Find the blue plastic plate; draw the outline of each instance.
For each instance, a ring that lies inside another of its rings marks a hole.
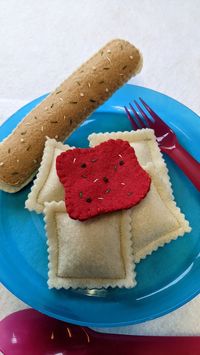
[[[66,290],[48,290],[47,283],[47,255],[46,240],[42,215],[31,213],[24,209],[24,203],[30,190],[31,184],[17,194],[11,194],[0,192],[0,280],[12,293],[32,307],[46,314],[68,322],[90,326],[103,327],[125,325],[138,323],[164,315],[179,307],[190,300],[200,292],[200,229],[199,225],[200,217],[200,195],[184,175],[171,160],[166,158],[174,190],[175,197],[177,202],[189,220],[192,227],[192,232],[158,250],[141,262],[137,267],[137,274],[138,286],[130,290],[124,289],[117,289],[105,291],[93,292]],[[181,143],[196,159],[200,160],[199,142],[200,138],[200,121],[198,116],[186,107],[173,99],[152,90],[136,86],[126,85],[85,121],[82,125],[68,140],[69,144],[81,147],[88,146],[87,138],[90,133],[95,132],[117,131],[132,130],[124,112],[123,106],[139,96],[143,97],[172,128],[176,133]],[[37,99],[20,109],[0,127],[0,141],[9,134],[27,113],[46,96]]]

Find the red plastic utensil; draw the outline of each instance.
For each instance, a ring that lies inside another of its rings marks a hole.
[[[183,355],[200,354],[200,337],[175,337],[135,336],[119,335],[98,333],[88,328],[73,325],[62,322],[44,315],[32,309],[28,309],[14,313],[10,315],[0,322],[0,350],[5,355],[98,355],[110,355],[114,354],[119,355],[128,355],[132,354],[137,355],[168,355],[170,354]]]
[[[156,136],[157,142],[162,152],[165,152],[179,167],[191,181],[199,192],[200,190],[200,163],[195,160],[179,143],[175,134],[171,128],[156,114],[142,98],[138,98],[151,116],[151,118],[148,117],[146,113],[138,102],[134,101],[136,106],[139,111],[139,114],[134,107],[130,103],[130,107],[133,113],[132,116],[127,107],[125,107],[126,113],[131,123],[134,130],[145,128],[150,128],[154,130]]]

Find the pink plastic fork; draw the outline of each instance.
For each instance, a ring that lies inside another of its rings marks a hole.
[[[127,107],[125,107],[126,112],[129,119],[134,130],[137,130],[143,128],[150,128],[154,130],[156,137],[157,142],[162,152],[165,152],[179,167],[191,181],[199,192],[200,190],[200,163],[195,160],[179,143],[175,134],[171,128],[152,110],[142,98],[139,98],[140,101],[151,116],[151,118],[149,118],[141,106],[135,100],[134,102],[141,115],[141,117],[131,103],[130,107],[133,113],[133,117],[130,113]]]

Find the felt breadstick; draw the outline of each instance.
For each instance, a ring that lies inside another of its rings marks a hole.
[[[86,62],[67,79],[53,92],[28,114],[15,129],[0,145],[0,188],[5,191],[10,192],[15,192],[19,190],[32,180],[38,169],[42,157],[46,136],[63,141],[81,124],[84,119],[115,92],[122,85],[141,70],[142,64],[142,58],[140,52],[132,45],[126,41],[117,39],[110,42]]]

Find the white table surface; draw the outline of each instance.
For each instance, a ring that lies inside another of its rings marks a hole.
[[[132,42],[142,51],[144,58],[144,66],[140,75],[130,81],[133,83],[160,91],[182,102],[200,115],[200,102],[199,98],[200,88],[200,31],[199,27],[200,9],[200,0],[194,0],[78,0],[19,0],[0,0],[0,123],[4,120],[25,102],[37,97],[53,89],[78,66],[106,42],[113,38],[123,38]],[[193,301],[174,312],[159,319],[138,325],[120,328],[106,329],[106,331],[134,334],[163,334],[167,335],[188,334],[200,334],[200,296]],[[0,320],[6,315],[16,310],[27,307],[0,285]]]

